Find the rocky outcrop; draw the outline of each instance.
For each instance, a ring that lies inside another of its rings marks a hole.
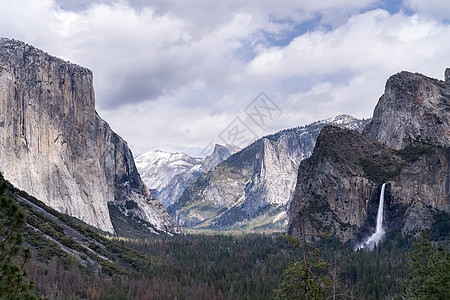
[[[387,212],[391,220],[391,228],[400,228],[394,224],[396,217],[401,218],[402,224],[401,229],[403,233],[416,232],[423,228],[429,228],[432,224],[434,220],[434,213],[441,211],[450,213],[450,147],[438,147],[411,163],[406,167],[402,169],[401,173],[393,180],[387,182],[390,186],[389,194],[391,207],[402,207],[406,209],[403,215],[398,216],[392,215],[391,210]]]
[[[387,182],[387,191],[385,195],[385,231],[400,230],[404,233],[415,232],[432,225],[435,212],[441,211],[450,212],[449,169],[450,149],[438,147],[420,147],[410,148],[406,151],[396,151],[359,133],[332,127],[327,127],[322,130],[312,156],[301,163],[294,197],[290,207],[288,233],[297,236],[301,234],[300,225],[301,210],[304,205],[304,218],[309,232],[315,233],[330,230],[343,242],[357,239],[369,233],[374,228],[381,186],[383,182]]]
[[[383,143],[394,149],[403,149],[409,164],[394,181],[390,182],[390,191],[393,203],[398,203],[407,209],[402,217],[403,224],[402,229],[403,233],[414,231],[431,226],[433,219],[433,211],[443,211],[450,212],[449,150],[450,144],[450,83],[449,79],[450,69],[445,69],[444,81],[427,77],[421,74],[405,72],[398,73],[388,79],[384,94],[375,108],[373,120],[365,129],[366,135]],[[411,163],[411,155],[414,160],[414,150],[418,145],[422,145],[421,150],[428,154]],[[430,149],[434,149],[430,154]]]
[[[113,132],[107,123],[99,117],[95,110],[95,102],[92,71],[51,56],[29,45],[17,41],[1,38],[0,43],[0,170],[11,183],[61,212],[78,218],[91,225],[108,232],[114,232],[108,209],[108,203],[118,207],[123,214],[141,219],[149,223],[155,230],[173,233],[180,230],[161,204],[152,198],[137,172],[131,152],[123,139]]]
[[[213,153],[203,159],[191,157],[184,153],[171,153],[157,150],[148,152],[136,158],[136,165],[138,170],[141,175],[143,180],[155,198],[160,200],[165,207],[169,207],[180,198],[186,188],[193,184],[198,177],[229,157],[240,150],[239,146],[231,145],[224,146],[216,144]]]
[[[390,77],[387,81],[384,94],[380,99],[374,110],[372,121],[365,130],[365,134],[369,137],[379,141],[394,149],[403,149],[413,141],[418,141],[435,145],[450,146],[450,130],[449,113],[450,85],[446,82],[431,78],[416,73],[402,72]]]
[[[227,228],[285,228],[287,224],[287,217],[285,211],[292,197],[296,181],[298,165],[302,159],[310,156],[320,130],[327,124],[333,124],[344,127],[361,128],[369,121],[363,120],[358,120],[350,116],[340,116],[328,120],[316,122],[306,126],[285,130],[258,140],[199,177],[196,182],[186,189],[179,201],[168,208],[169,213],[183,226],[189,227],[222,229]]]
[[[372,121],[364,130],[364,135],[354,132],[331,127],[324,128],[320,135],[312,156],[301,163],[294,198],[290,207],[288,233],[300,236],[300,219],[302,205],[308,231],[315,232],[330,230],[344,242],[358,239],[374,230],[380,190],[382,182],[387,182],[385,198],[385,231],[400,230],[404,233],[416,232],[420,229],[430,227],[434,221],[435,213],[450,212],[450,180],[449,169],[450,153],[448,133],[450,106],[449,84],[417,74],[403,72],[391,77],[386,84],[386,90],[376,107]]]
[[[299,169],[295,195],[290,207],[288,233],[295,235],[300,235],[300,213],[303,205],[307,227],[313,232],[332,230],[343,242],[353,238],[366,221],[370,203],[378,199],[377,192],[379,183],[391,178],[398,173],[405,162],[390,149],[374,141],[355,131],[333,127],[324,127],[318,139],[314,151],[311,157],[301,162]]]
[[[229,145],[231,144],[224,145],[216,144],[214,148],[213,153],[207,156],[203,161],[201,167],[201,171],[204,172],[202,173],[207,172],[228,158],[233,154],[236,153],[241,150],[241,148],[235,145]]]
[[[295,186],[297,164],[289,155],[287,149],[280,143],[272,143],[264,137],[259,144],[260,148],[256,156],[252,177],[245,187],[245,200],[241,207],[250,218],[262,207],[268,204],[282,205],[286,205]],[[265,199],[264,203],[261,199]]]

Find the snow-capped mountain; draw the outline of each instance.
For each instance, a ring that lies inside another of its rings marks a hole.
[[[218,229],[240,229],[271,228],[284,229],[287,224],[286,210],[293,195],[300,161],[310,156],[314,148],[315,142],[322,128],[327,125],[332,125],[360,130],[367,124],[369,120],[359,120],[349,115],[341,115],[336,117],[295,128],[285,130],[261,138],[202,175],[191,185],[184,192],[175,203],[168,207],[168,212],[182,227],[188,227]]]
[[[169,183],[172,178],[181,173],[188,172],[193,172],[200,171],[204,159],[191,157],[184,153],[173,153],[157,150],[150,151],[136,158],[136,166],[144,182],[149,189],[161,191]],[[156,195],[152,194],[156,197]]]
[[[164,206],[167,207],[174,203],[182,194],[186,188],[192,184],[198,177],[226,159],[234,153],[241,149],[234,145],[215,145],[213,153],[205,158],[193,158],[184,153],[172,153],[158,150],[150,151],[141,155],[135,159],[137,169],[148,188],[151,192],[153,197],[161,201]]]

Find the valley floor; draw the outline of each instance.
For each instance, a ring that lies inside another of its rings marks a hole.
[[[48,207],[36,199],[9,186],[6,196],[21,200],[17,202],[26,215],[26,224],[22,232],[26,247],[31,248],[32,258],[26,265],[28,276],[34,283],[33,293],[48,299],[238,299],[272,299],[276,296],[275,292],[283,277],[283,271],[302,257],[300,249],[291,246],[280,232],[252,233],[226,232],[190,232],[185,235],[134,237],[110,237]],[[328,273],[339,279],[334,284],[337,292],[357,299],[399,299],[405,293],[404,280],[410,276],[407,253],[411,253],[415,237],[403,237],[399,232],[389,232],[381,244],[372,251],[361,250],[354,251],[352,245],[342,245],[338,240],[331,238],[315,245],[322,250],[321,258],[329,264]],[[440,242],[449,251],[450,215],[442,213],[429,232],[431,240]],[[331,286],[327,296],[332,296]]]
[[[299,251],[289,246],[279,234],[209,235],[189,235],[145,240],[116,239],[120,247],[132,249],[150,258],[152,262],[134,266],[135,271],[122,275],[96,273],[75,263],[65,265],[56,259],[51,259],[47,264],[33,261],[28,268],[31,278],[36,282],[36,290],[51,299],[73,299],[77,298],[92,299],[273,299],[283,271],[289,264],[297,260],[300,255]],[[341,294],[349,295],[357,299],[395,299],[405,292],[401,282],[408,274],[406,253],[410,251],[410,241],[391,235],[391,239],[373,251],[355,251],[337,244],[329,243],[323,246],[325,260],[332,262],[330,270],[337,270],[339,280],[337,286]]]

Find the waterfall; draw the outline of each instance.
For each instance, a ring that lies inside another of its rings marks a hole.
[[[377,215],[376,227],[376,231],[363,243],[357,247],[357,249],[366,248],[372,250],[378,243],[381,239],[385,233],[384,229],[383,228],[383,217],[384,197],[385,187],[386,183],[383,183],[381,190],[380,198]]]

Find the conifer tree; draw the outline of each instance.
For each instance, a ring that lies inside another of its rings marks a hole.
[[[301,237],[298,239],[291,236],[286,236],[289,243],[294,246],[302,249],[302,256],[297,261],[290,265],[283,271],[282,280],[278,287],[274,292],[277,299],[302,299],[309,300],[324,299],[327,292],[326,287],[331,286],[331,281],[327,274],[329,264],[320,259],[321,251],[310,244],[307,240],[307,236],[316,236],[325,237],[327,234],[313,234],[305,232],[305,218],[303,208],[304,204],[302,204],[299,214],[300,214]]]
[[[7,184],[0,173],[0,299],[34,299],[33,295],[29,293],[32,284],[25,280],[26,275],[24,267],[30,256],[30,250],[22,248],[22,231],[25,221],[25,216],[16,203],[11,198],[6,196]]]
[[[446,251],[440,244],[436,247],[431,243],[428,236],[425,231],[422,231],[419,237],[419,242],[413,244],[416,248],[413,252],[408,255],[409,260],[408,263],[411,269],[411,274],[410,279],[406,280],[408,299],[439,300],[443,300],[450,299],[450,252]]]

